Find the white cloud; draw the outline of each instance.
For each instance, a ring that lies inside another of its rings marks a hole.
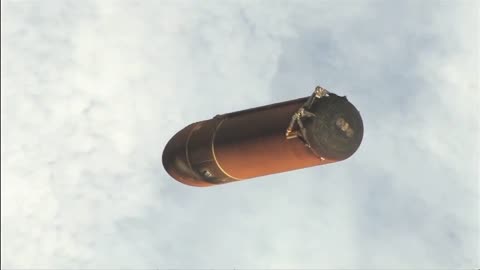
[[[4,1],[2,9],[2,268],[224,268],[228,267],[311,268],[461,268],[478,265],[479,218],[478,53],[478,5],[472,1],[460,3],[412,2],[399,3],[367,2],[362,4],[310,1],[274,2],[207,1],[201,4],[174,1],[120,2],[69,2]],[[317,83],[346,96],[360,109],[365,123],[365,140],[357,153],[349,160],[336,164],[277,175],[202,190],[181,185],[170,179],[161,166],[161,151],[171,135],[190,122],[206,119],[213,115],[308,95]]]

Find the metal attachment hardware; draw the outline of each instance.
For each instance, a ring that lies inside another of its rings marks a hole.
[[[307,118],[317,116],[309,110],[315,101],[315,100],[329,95],[330,93],[329,91],[319,86],[316,86],[315,90],[302,107],[299,108],[293,115],[290,122],[285,134],[287,139],[299,138],[304,142],[307,147],[311,147],[307,140],[306,131],[304,127],[302,122],[302,118]],[[294,131],[295,122],[298,124],[299,130]]]

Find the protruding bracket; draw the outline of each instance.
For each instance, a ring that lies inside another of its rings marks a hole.
[[[327,96],[331,93],[329,91],[319,86],[318,85],[315,89],[314,93],[316,98],[320,98],[326,96]]]
[[[331,93],[329,91],[319,86],[317,86],[312,94],[306,102],[302,107],[305,108],[310,109],[316,99],[319,99],[325,96],[327,96]]]

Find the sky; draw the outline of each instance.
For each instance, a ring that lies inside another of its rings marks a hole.
[[[7,0],[1,2],[1,268],[20,269],[181,269],[216,268],[321,269],[427,269],[477,268],[480,264],[480,178],[479,3],[475,1],[206,1],[69,1]],[[189,187],[173,180],[162,168],[161,155],[168,140],[186,125],[220,114],[308,96],[318,84],[339,95],[346,95],[362,114],[365,130],[362,145],[352,157],[342,162],[206,188]]]

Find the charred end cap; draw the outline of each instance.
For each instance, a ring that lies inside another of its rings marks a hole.
[[[174,136],[170,140],[165,147],[162,157],[162,162],[165,169],[169,175],[178,181],[191,186],[203,187],[212,185],[213,184],[203,181],[202,182],[202,177],[192,169],[189,163],[187,155],[187,146],[188,138],[191,132],[194,127],[195,123],[186,127],[180,131]]]
[[[307,139],[312,149],[317,155],[328,159],[343,160],[351,156],[359,147],[363,137],[363,123],[359,111],[348,101],[346,97],[341,97],[334,94],[317,99],[309,110],[316,115],[316,117],[308,118],[304,123],[306,130]]]

